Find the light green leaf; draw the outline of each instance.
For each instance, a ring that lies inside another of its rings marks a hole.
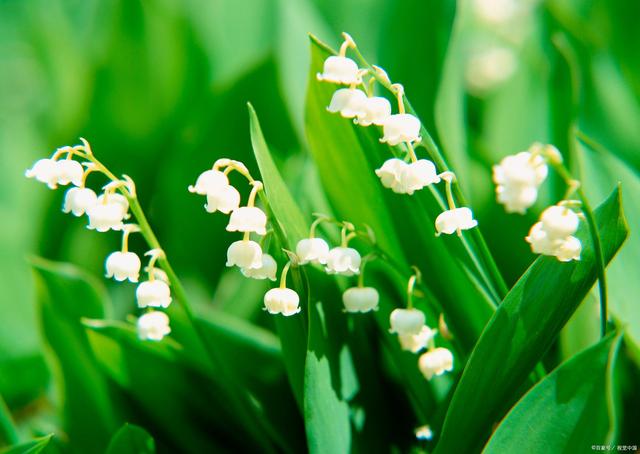
[[[143,429],[135,425],[127,423],[118,430],[112,438],[107,449],[105,454],[153,454],[156,452],[154,439]]]
[[[43,451],[49,444],[53,437],[53,433],[44,437],[38,438],[31,441],[10,447],[0,451],[0,454],[37,454]]]
[[[18,441],[18,437],[12,416],[3,399],[0,394],[0,446],[2,446],[14,444]]]
[[[544,452],[563,453],[588,452],[593,445],[610,445],[615,443],[615,415],[609,413],[613,407],[612,382],[613,371],[621,342],[621,337],[611,335],[562,364],[534,387],[513,407],[497,428],[483,452],[487,454],[499,454],[511,452]]]
[[[89,452],[99,447],[106,447],[109,434],[115,430],[117,414],[110,395],[107,381],[100,371],[91,352],[85,332],[80,320],[85,317],[102,318],[108,309],[105,291],[101,283],[71,265],[51,262],[41,258],[33,258],[31,262],[37,278],[37,291],[45,337],[56,357],[62,376],[61,389],[64,404],[63,411],[66,431],[69,435],[72,445],[81,451]]]
[[[583,245],[581,260],[576,262],[562,263],[551,257],[539,257],[511,290],[490,321],[473,351],[454,394],[446,416],[436,453],[470,452],[478,449],[489,435],[492,424],[498,421],[513,402],[519,397],[518,392],[535,365],[542,357],[595,282],[596,276],[594,253],[586,226],[583,222],[577,234]],[[608,264],[621,246],[628,233],[623,215],[619,190],[617,188],[606,201],[596,210],[596,218],[601,235],[604,258]]]

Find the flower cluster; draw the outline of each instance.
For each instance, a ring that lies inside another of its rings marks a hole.
[[[438,183],[444,178],[449,186],[456,179],[452,172],[446,171],[442,174],[438,174],[434,163],[426,159],[418,159],[414,147],[421,144],[421,122],[416,116],[406,112],[403,87],[399,84],[392,84],[384,70],[376,66],[361,69],[356,62],[346,56],[348,48],[356,48],[356,44],[348,34],[342,33],[345,39],[337,56],[329,56],[324,63],[323,72],[317,75],[317,80],[348,86],[335,91],[327,108],[328,112],[340,114],[344,118],[354,119],[354,123],[365,127],[373,125],[383,128],[381,141],[405,154],[405,159],[395,158],[387,159],[375,172],[384,187],[391,189],[394,193],[411,195],[424,188]],[[456,232],[459,236],[462,230],[472,228],[477,225],[469,208],[456,208],[453,197],[448,195],[449,208],[436,221],[436,233],[450,234]],[[391,104],[386,97],[374,96],[373,87],[377,80],[397,98],[398,113],[393,114]]]
[[[451,351],[443,347],[436,347],[434,340],[438,332],[436,329],[429,327],[426,323],[426,318],[423,312],[413,307],[412,299],[416,282],[420,279],[420,273],[416,268],[416,273],[409,280],[407,290],[407,308],[398,308],[393,310],[390,315],[390,332],[398,335],[398,339],[402,349],[414,353],[419,353],[425,349],[428,350],[419,357],[418,364],[419,368],[426,379],[441,375],[445,372],[453,370],[453,355]]]
[[[101,232],[113,231],[122,231],[122,249],[110,254],[105,261],[106,277],[121,282],[127,280],[133,283],[138,283],[141,267],[141,261],[137,254],[128,250],[128,240],[131,233],[140,231],[139,225],[123,223],[129,218],[130,201],[136,197],[135,186],[132,180],[125,175],[122,180],[116,178],[95,158],[87,141],[82,138],[82,145],[62,147],[55,151],[51,158],[41,159],[25,172],[25,176],[47,184],[51,189],[72,184],[65,194],[63,208],[63,212],[79,217],[86,214],[88,221],[87,228]],[[153,249],[146,254],[151,256],[148,269],[149,279],[138,284],[136,295],[138,307],[147,311],[138,319],[137,328],[139,338],[147,340],[160,340],[170,332],[168,316],[156,308],[166,309],[171,302],[171,293],[166,280],[155,280],[159,270],[154,268],[154,263],[164,254],[158,249]],[[103,187],[103,192],[99,195],[85,186],[88,175],[96,171],[105,174],[111,181]],[[84,158],[83,162],[75,161],[74,157]]]
[[[496,184],[497,201],[504,205],[507,212],[523,213],[536,202],[539,187],[547,177],[549,164],[555,167],[566,181],[569,189],[563,200],[556,205],[546,208],[542,213],[539,221],[532,226],[526,240],[530,245],[534,253],[557,257],[558,261],[566,262],[580,259],[582,247],[580,240],[573,235],[577,230],[582,213],[577,213],[572,210],[574,206],[579,207],[581,202],[567,199],[579,186],[579,182],[569,178],[568,173],[562,165],[562,156],[554,146],[535,143],[528,150],[503,158],[499,165],[493,166],[493,179]]]

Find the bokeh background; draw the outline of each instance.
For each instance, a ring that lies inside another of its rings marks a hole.
[[[38,415],[34,397],[45,395],[53,373],[46,363],[47,348],[40,333],[34,281],[28,260],[33,256],[74,263],[100,278],[106,254],[118,247],[119,235],[100,235],[85,228],[85,222],[60,213],[63,191],[53,192],[24,178],[24,169],[59,146],[78,143],[78,137],[88,138],[100,159],[118,174],[126,173],[136,181],[140,199],[175,268],[198,305],[214,307],[273,331],[272,323],[259,308],[267,283],[243,280],[237,272],[224,269],[224,254],[232,236],[224,231],[224,218],[205,214],[201,198],[189,195],[185,188],[218,157],[227,156],[242,160],[255,170],[248,132],[247,101],[256,107],[268,143],[298,203],[310,212],[326,203],[315,190],[319,181],[305,147],[304,102],[309,60],[309,31],[337,48],[342,30],[351,34],[368,60],[384,67],[395,81],[400,81],[428,129],[443,146],[471,201],[491,248],[508,282],[513,283],[534,258],[522,240],[538,211],[524,217],[507,215],[495,204],[489,169],[502,157],[527,148],[534,140],[553,143],[566,153],[569,147],[567,132],[572,118],[602,149],[578,148],[570,165],[582,174],[588,194],[598,202],[622,180],[626,214],[631,227],[631,238],[610,269],[611,312],[626,327],[629,344],[636,347],[640,338],[640,278],[640,243],[635,232],[640,225],[640,53],[640,30],[635,23],[640,15],[640,3],[633,0],[464,1],[422,0],[0,0],[0,393],[17,416],[33,425]],[[554,354],[565,357],[598,338],[597,300],[590,296],[561,338]],[[105,282],[118,316],[123,319],[133,306],[133,286]],[[541,196],[540,206],[558,198],[563,190],[559,181]],[[142,248],[139,238],[132,237],[133,248]]]

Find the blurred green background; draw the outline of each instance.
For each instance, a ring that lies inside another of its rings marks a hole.
[[[85,222],[60,213],[63,191],[52,192],[23,177],[24,169],[59,146],[77,143],[80,136],[87,138],[100,159],[117,174],[126,173],[136,180],[139,196],[163,246],[197,304],[213,306],[272,330],[272,323],[259,308],[266,283],[242,280],[238,273],[224,269],[224,254],[233,236],[224,231],[225,218],[205,214],[201,198],[189,195],[185,188],[218,157],[240,159],[255,169],[248,131],[247,100],[256,108],[272,152],[299,204],[310,213],[326,203],[316,189],[319,182],[305,145],[304,108],[310,32],[337,48],[341,31],[349,31],[369,61],[384,67],[395,81],[400,81],[428,129],[443,146],[459,177],[508,284],[513,284],[534,258],[522,239],[539,209],[524,217],[506,214],[495,202],[490,177],[491,165],[537,141],[554,143],[571,159],[571,166],[581,174],[588,194],[599,203],[620,180],[632,236],[610,269],[611,312],[626,329],[629,342],[637,347],[640,336],[640,279],[631,278],[640,271],[640,201],[640,55],[639,2],[632,0],[575,0],[523,1],[503,20],[513,2],[422,0],[0,0],[0,322],[0,393],[18,418],[28,420],[51,381],[41,357],[47,352],[40,335],[33,278],[27,258],[33,255],[73,263],[101,277],[104,257],[119,246],[119,235],[99,235],[85,228]],[[590,296],[556,348],[560,358],[574,353],[598,337],[596,299]],[[119,319],[133,310],[134,286],[105,282]],[[579,128],[605,148],[597,151],[583,146],[570,155],[567,132],[575,114]],[[542,196],[540,208],[563,194],[560,181]],[[132,237],[132,245],[141,252],[139,238]]]

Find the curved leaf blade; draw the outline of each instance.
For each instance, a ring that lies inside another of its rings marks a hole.
[[[105,454],[156,454],[155,443],[152,437],[142,428],[132,424],[127,423],[120,428],[112,438],[107,449]]]
[[[38,454],[44,450],[49,444],[53,437],[53,434],[51,434],[46,436],[38,438],[28,442],[17,445],[12,446],[0,451],[0,454]]]

